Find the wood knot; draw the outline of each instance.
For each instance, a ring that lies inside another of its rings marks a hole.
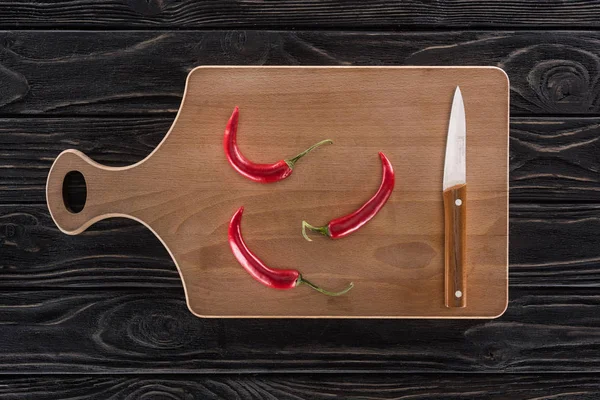
[[[576,110],[587,110],[590,105],[589,102],[591,91],[590,73],[585,65],[577,61],[569,60],[547,60],[536,64],[530,72],[528,79],[530,84],[547,104],[555,107],[559,106],[562,111]]]
[[[196,387],[192,384],[177,382],[175,383],[165,379],[142,379],[138,380],[135,380],[128,383],[126,398],[144,400],[155,400],[159,399],[174,400],[192,400],[198,397],[198,387]]]
[[[266,33],[258,31],[238,31],[234,32],[228,32],[221,40],[221,47],[224,52],[230,55],[231,59],[244,59],[245,63],[260,65],[264,64],[269,57],[269,53],[272,48],[278,47],[279,43],[272,43],[272,36]]]
[[[31,235],[31,229],[39,224],[39,222],[35,216],[24,213],[16,213],[3,216],[0,217],[0,245],[8,245],[15,246],[22,251],[29,252],[36,252],[40,250],[38,240],[34,240],[35,235]]]
[[[216,342],[214,330],[214,324],[203,322],[194,316],[186,309],[184,301],[180,299],[167,298],[163,297],[146,297],[142,299],[131,298],[127,299],[121,298],[108,305],[101,320],[100,331],[95,337],[99,345],[127,353],[136,351],[145,354],[162,354],[166,351],[173,355],[182,354],[190,354],[199,349],[214,347]]]
[[[508,71],[529,71],[525,74],[514,73],[511,77],[511,86],[514,90],[516,107],[538,112],[541,110],[547,113],[581,113],[595,109],[595,96],[600,62],[600,58],[591,52],[571,46],[559,44],[540,44],[523,48],[510,54],[501,67]]]
[[[185,333],[186,331],[184,323],[185,319],[178,318],[178,315],[173,315],[170,313],[154,312],[150,314],[138,314],[131,319],[128,329],[129,338],[133,340],[138,346],[155,349],[176,349],[185,348],[193,338],[186,337]]]
[[[10,224],[0,224],[0,238],[2,238],[11,239],[15,237],[18,227],[14,224],[8,223]]]
[[[164,9],[172,0],[127,0],[127,3],[132,9],[140,14],[147,16],[155,16],[161,13]]]

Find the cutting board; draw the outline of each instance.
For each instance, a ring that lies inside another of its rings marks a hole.
[[[182,104],[172,127],[158,147],[140,163],[120,168],[102,166],[75,149],[62,152],[54,162],[47,180],[47,202],[53,219],[62,232],[76,236],[98,220],[115,217],[131,218],[143,224],[159,238],[177,264],[191,313],[203,317],[440,318],[494,318],[503,313],[507,305],[508,257],[508,173],[509,85],[504,71],[492,67],[199,67],[189,73]],[[467,123],[467,163],[468,201],[466,266],[469,295],[467,307],[451,309],[444,306],[444,224],[442,184],[446,137],[452,99],[457,84],[463,93]],[[347,295],[329,298],[303,285],[288,291],[268,288],[253,280],[234,258],[227,242],[228,222],[242,204],[245,208],[241,229],[248,245],[270,267],[298,269],[306,279],[333,291],[354,282],[355,286]],[[258,184],[241,176],[228,164],[222,146],[224,128],[235,106],[240,108],[238,143],[245,157],[264,164],[291,157],[319,140],[330,138],[335,144],[318,148],[298,162],[291,177],[274,184]],[[386,206],[365,226],[345,239],[333,240],[317,235],[311,243],[301,236],[301,220],[318,226],[355,210],[374,194],[381,181],[380,151],[386,153],[396,172],[396,187]],[[84,208],[75,214],[62,199],[65,174],[78,170],[86,180],[87,198]]]

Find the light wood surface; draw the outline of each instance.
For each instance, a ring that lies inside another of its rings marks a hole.
[[[458,185],[447,189],[443,192],[445,237],[445,303],[447,307],[465,307],[467,298],[467,284],[465,267],[466,251],[466,232],[467,228],[466,224],[467,212],[467,186],[466,185]]]
[[[56,159],[47,180],[47,201],[54,221],[64,233],[77,234],[101,218],[126,216],[147,225],[162,241],[174,259],[181,274],[190,311],[199,316],[224,317],[415,317],[419,318],[496,317],[504,311],[507,303],[508,189],[508,80],[498,68],[336,67],[201,67],[190,72],[182,105],[173,127],[155,151],[142,162],[123,168],[103,167],[76,150],[66,150]],[[463,92],[468,125],[467,175],[469,202],[466,260],[470,303],[464,308],[446,309],[444,302],[444,214],[442,192],[443,159],[452,94],[458,84]],[[271,267],[298,268],[307,279],[333,290],[353,281],[356,286],[349,294],[331,299],[302,286],[285,292],[267,288],[253,280],[234,259],[227,244],[227,222],[240,205],[246,206],[242,229],[249,247]],[[261,185],[243,178],[229,166],[222,151],[222,134],[235,105],[240,107],[238,142],[245,156],[258,162],[270,162],[289,157],[321,139],[332,138],[335,144],[318,149],[300,161],[291,177],[277,184]],[[320,237],[308,243],[300,235],[302,219],[318,225],[356,209],[374,193],[382,179],[377,151],[384,151],[396,170],[396,188],[386,206],[370,223],[349,237],[335,241]],[[86,180],[88,193],[85,208],[76,215],[66,209],[62,199],[63,177],[71,170],[81,171]]]

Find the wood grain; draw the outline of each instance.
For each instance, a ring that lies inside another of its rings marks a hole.
[[[37,204],[45,202],[45,184],[50,167],[55,158],[66,148],[75,148],[90,155],[95,161],[108,166],[122,166],[134,164],[149,155],[164,137],[173,122],[175,115],[163,117],[115,118],[0,118],[0,204]]]
[[[306,0],[279,2],[233,1],[147,0],[16,0],[0,3],[0,27],[25,30],[0,33],[0,116],[0,155],[0,310],[12,316],[0,318],[1,371],[16,375],[26,369],[27,377],[1,376],[1,399],[135,398],[391,398],[594,399],[600,397],[598,380],[597,301],[591,300],[600,283],[598,244],[600,212],[599,203],[598,122],[598,103],[598,1],[507,2],[498,0],[421,2]],[[201,326],[185,312],[180,280],[162,245],[150,232],[128,220],[101,222],[77,238],[67,237],[54,228],[44,205],[43,185],[50,163],[63,148],[76,147],[103,164],[118,166],[140,161],[159,142],[170,125],[181,100],[184,78],[192,67],[209,64],[384,65],[500,65],[512,79],[511,182],[511,284],[515,298],[509,312],[474,336],[465,322],[394,321],[330,322],[267,321]],[[254,369],[277,371],[294,369],[303,375],[198,375],[216,364],[220,374]],[[195,346],[207,350],[210,327],[219,333],[211,356],[197,355]],[[174,29],[205,29],[225,27],[252,29],[248,31],[192,32]],[[257,29],[315,29],[311,32],[266,32]],[[428,374],[372,374],[400,369]],[[89,29],[143,29],[147,31],[93,32]],[[330,375],[335,369],[360,372],[349,376]],[[478,374],[447,372],[466,366]],[[491,31],[505,27],[535,31]],[[91,375],[47,375],[65,371]],[[149,369],[157,375],[138,375]],[[179,311],[187,318],[178,324]],[[337,27],[356,32],[334,32]],[[559,372],[539,375],[537,370]]]
[[[65,235],[57,229],[44,205],[0,205],[0,287],[4,290],[11,288],[75,288],[79,287],[108,289],[116,287],[131,288],[181,288],[182,284],[176,269],[164,247],[150,231],[136,222],[124,219],[114,219],[100,222],[78,236]],[[600,230],[600,206],[592,204],[512,204],[510,210],[510,287],[518,288],[600,287],[600,249],[597,245],[597,237]]]
[[[68,287],[73,288],[96,287],[108,288],[121,287],[182,288],[181,279],[165,248],[148,229],[133,221],[125,219],[117,219],[99,222],[87,232],[76,237],[65,235],[56,228],[45,206],[23,206],[9,205],[0,207],[0,286],[5,290],[12,287],[30,288],[41,287]]]
[[[444,279],[445,303],[446,307],[466,307],[467,303],[467,230],[467,184],[453,186],[443,191],[444,218],[444,262],[445,266],[444,271]],[[458,200],[461,204],[456,204]]]
[[[565,285],[573,285],[581,287],[592,287],[597,285],[599,254],[597,244],[597,239],[600,228],[600,206],[596,204],[524,204],[511,206],[510,243],[510,285],[548,287],[556,288]]]
[[[159,375],[68,376],[0,378],[0,397],[9,400],[74,400],[83,397],[90,400],[135,399],[140,398],[149,399],[196,400],[233,398],[242,400],[275,399],[284,400],[345,398],[379,400],[408,398],[413,399],[464,399],[483,398],[493,400],[526,400],[560,398],[587,400],[600,396],[600,378],[593,374],[482,374],[346,374],[248,375],[224,375],[202,376],[186,374],[170,375]]]
[[[570,27],[574,29],[597,28],[600,15],[597,1],[564,2],[560,1],[545,2],[542,8],[536,1],[507,2],[499,0],[489,0],[476,2],[444,0],[429,3],[413,0],[399,2],[388,0],[363,1],[328,0],[316,2],[308,0],[292,0],[272,2],[258,2],[250,0],[205,1],[179,0],[112,0],[52,1],[14,0],[0,5],[0,26],[17,29],[26,27],[59,29],[100,28],[121,29],[144,28],[156,29],[165,28],[228,28],[237,27],[281,29],[381,29],[450,28],[489,27],[493,28],[510,27]]]
[[[199,316],[334,317],[496,317],[505,310],[507,293],[507,207],[508,83],[503,72],[495,68],[212,68],[196,68],[189,76],[183,105],[168,136],[150,156],[138,165],[117,169],[100,166],[74,150],[62,152],[48,174],[48,205],[55,222],[66,234],[79,234],[95,221],[114,216],[130,216],[151,228],[169,250],[182,276],[190,310]],[[463,309],[445,309],[443,297],[443,207],[441,191],[445,145],[452,93],[459,83],[464,94],[469,123],[468,178],[470,187],[469,250],[464,269],[469,273],[471,304]],[[351,294],[333,299],[300,289],[285,292],[265,288],[250,279],[228,250],[226,228],[230,217],[242,205],[247,208],[242,227],[248,242],[267,263],[300,268],[307,279],[332,288],[357,283]],[[338,144],[319,149],[318,162],[303,162],[291,178],[273,185],[260,185],[243,178],[228,165],[222,151],[222,132],[234,105],[241,108],[239,144],[255,161],[276,160],[328,137]],[[384,151],[393,164],[399,183],[379,218],[344,241],[305,243],[298,233],[300,220],[326,221],[355,210],[364,200],[376,190],[381,178],[373,179],[373,171],[379,171],[377,151]],[[63,181],[68,172],[80,171],[87,181],[87,202],[81,213],[71,213],[63,202]],[[415,266],[406,268],[408,253]]]
[[[374,33],[370,32],[280,32],[251,30],[247,31],[168,31],[158,32],[0,31],[0,80],[4,83],[0,95],[0,115],[35,114],[68,115],[110,115],[175,112],[179,108],[187,72],[199,65],[433,65],[499,66],[507,72],[511,81],[511,116],[540,114],[581,115],[598,115],[600,110],[598,68],[600,53],[597,43],[600,38],[599,32],[538,32],[478,31]]]
[[[600,119],[592,118],[516,118],[511,120],[510,147],[510,171],[511,201],[522,202],[600,202],[600,141]]]
[[[66,148],[78,149],[103,165],[116,166],[130,165],[142,160],[158,145],[172,124],[176,114],[170,114],[166,116],[146,117],[96,118],[92,117],[80,118],[51,117],[47,118],[0,118],[0,204],[37,204],[45,202],[44,188],[49,169],[54,159]],[[548,117],[512,117],[511,121],[510,142],[510,199],[513,204],[520,202],[600,202],[600,150],[597,139],[600,135],[600,118]]]
[[[182,290],[51,290],[1,291],[0,296],[3,339],[0,343],[0,372],[18,374],[41,371],[59,373],[206,373],[225,372],[248,373],[271,372],[490,372],[532,373],[566,371],[591,373],[600,371],[600,318],[598,312],[600,300],[597,289],[564,289],[542,290],[525,288],[511,290],[511,302],[505,315],[495,320],[364,320],[348,319],[332,321],[313,319],[198,319],[187,310]]]

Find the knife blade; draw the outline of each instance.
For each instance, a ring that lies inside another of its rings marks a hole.
[[[455,90],[450,116],[446,148],[443,183],[443,193],[445,232],[445,304],[448,308],[465,307],[467,298],[466,275],[466,215],[467,197],[466,174],[466,119],[463,99],[459,86]]]

